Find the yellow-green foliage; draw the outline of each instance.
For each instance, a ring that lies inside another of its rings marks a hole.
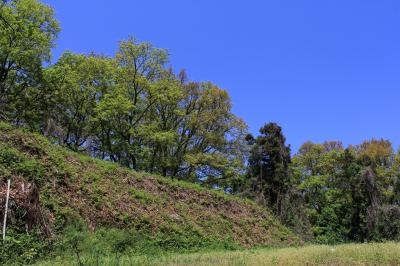
[[[169,266],[200,265],[205,266],[210,265],[227,266],[236,265],[240,266],[285,265],[295,266],[298,265],[333,265],[337,266],[360,265],[400,265],[400,243],[382,243],[380,244],[351,244],[335,246],[309,246],[298,248],[264,249],[237,251],[200,253],[190,254],[169,254],[161,256],[124,256],[118,259],[119,265],[140,265]],[[73,263],[65,258],[58,257],[50,261],[40,263],[37,265],[72,265]],[[102,257],[100,261],[105,265],[117,265],[116,259],[111,256]]]

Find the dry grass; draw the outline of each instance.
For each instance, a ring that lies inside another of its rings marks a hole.
[[[178,266],[190,265],[193,266],[205,266],[210,265],[227,266],[244,265],[248,266],[269,265],[347,265],[400,265],[400,243],[385,243],[383,244],[350,244],[335,246],[320,246],[316,245],[297,248],[265,249],[238,251],[217,252],[186,254],[171,254],[158,257],[152,256],[142,256],[138,257],[130,256],[126,256],[121,258],[118,263],[113,257],[107,257],[101,259],[100,265],[133,265]],[[41,265],[67,265],[74,263],[60,258]]]

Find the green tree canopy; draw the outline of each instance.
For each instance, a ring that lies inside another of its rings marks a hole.
[[[54,17],[54,13],[51,8],[35,0],[13,0],[9,1],[4,1],[1,8],[0,25],[0,115],[4,118],[15,118],[19,112],[23,112],[27,105],[35,100],[30,98],[30,89],[37,86],[42,80],[42,68],[44,62],[49,62],[51,55],[51,49],[54,45],[55,40],[59,31],[59,27],[57,22]]]

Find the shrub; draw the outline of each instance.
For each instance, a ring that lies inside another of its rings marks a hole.
[[[8,228],[6,241],[1,244],[0,249],[0,265],[27,265],[33,263],[37,259],[46,254],[46,252],[50,247],[49,243],[43,240],[39,232],[34,231],[29,234],[15,230],[14,228]]]

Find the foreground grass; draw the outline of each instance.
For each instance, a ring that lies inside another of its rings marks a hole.
[[[217,266],[245,265],[317,265],[400,265],[400,243],[386,243],[382,244],[350,244],[335,246],[330,246],[316,245],[297,248],[267,249],[263,249],[239,251],[233,251],[185,254],[171,254],[159,256],[123,256],[118,259],[114,256],[95,258],[84,257],[85,265],[157,265],[161,266],[168,265],[172,266],[197,265],[219,265]],[[77,261],[73,257],[67,258],[57,257],[50,261],[37,264],[40,265],[76,265]]]

